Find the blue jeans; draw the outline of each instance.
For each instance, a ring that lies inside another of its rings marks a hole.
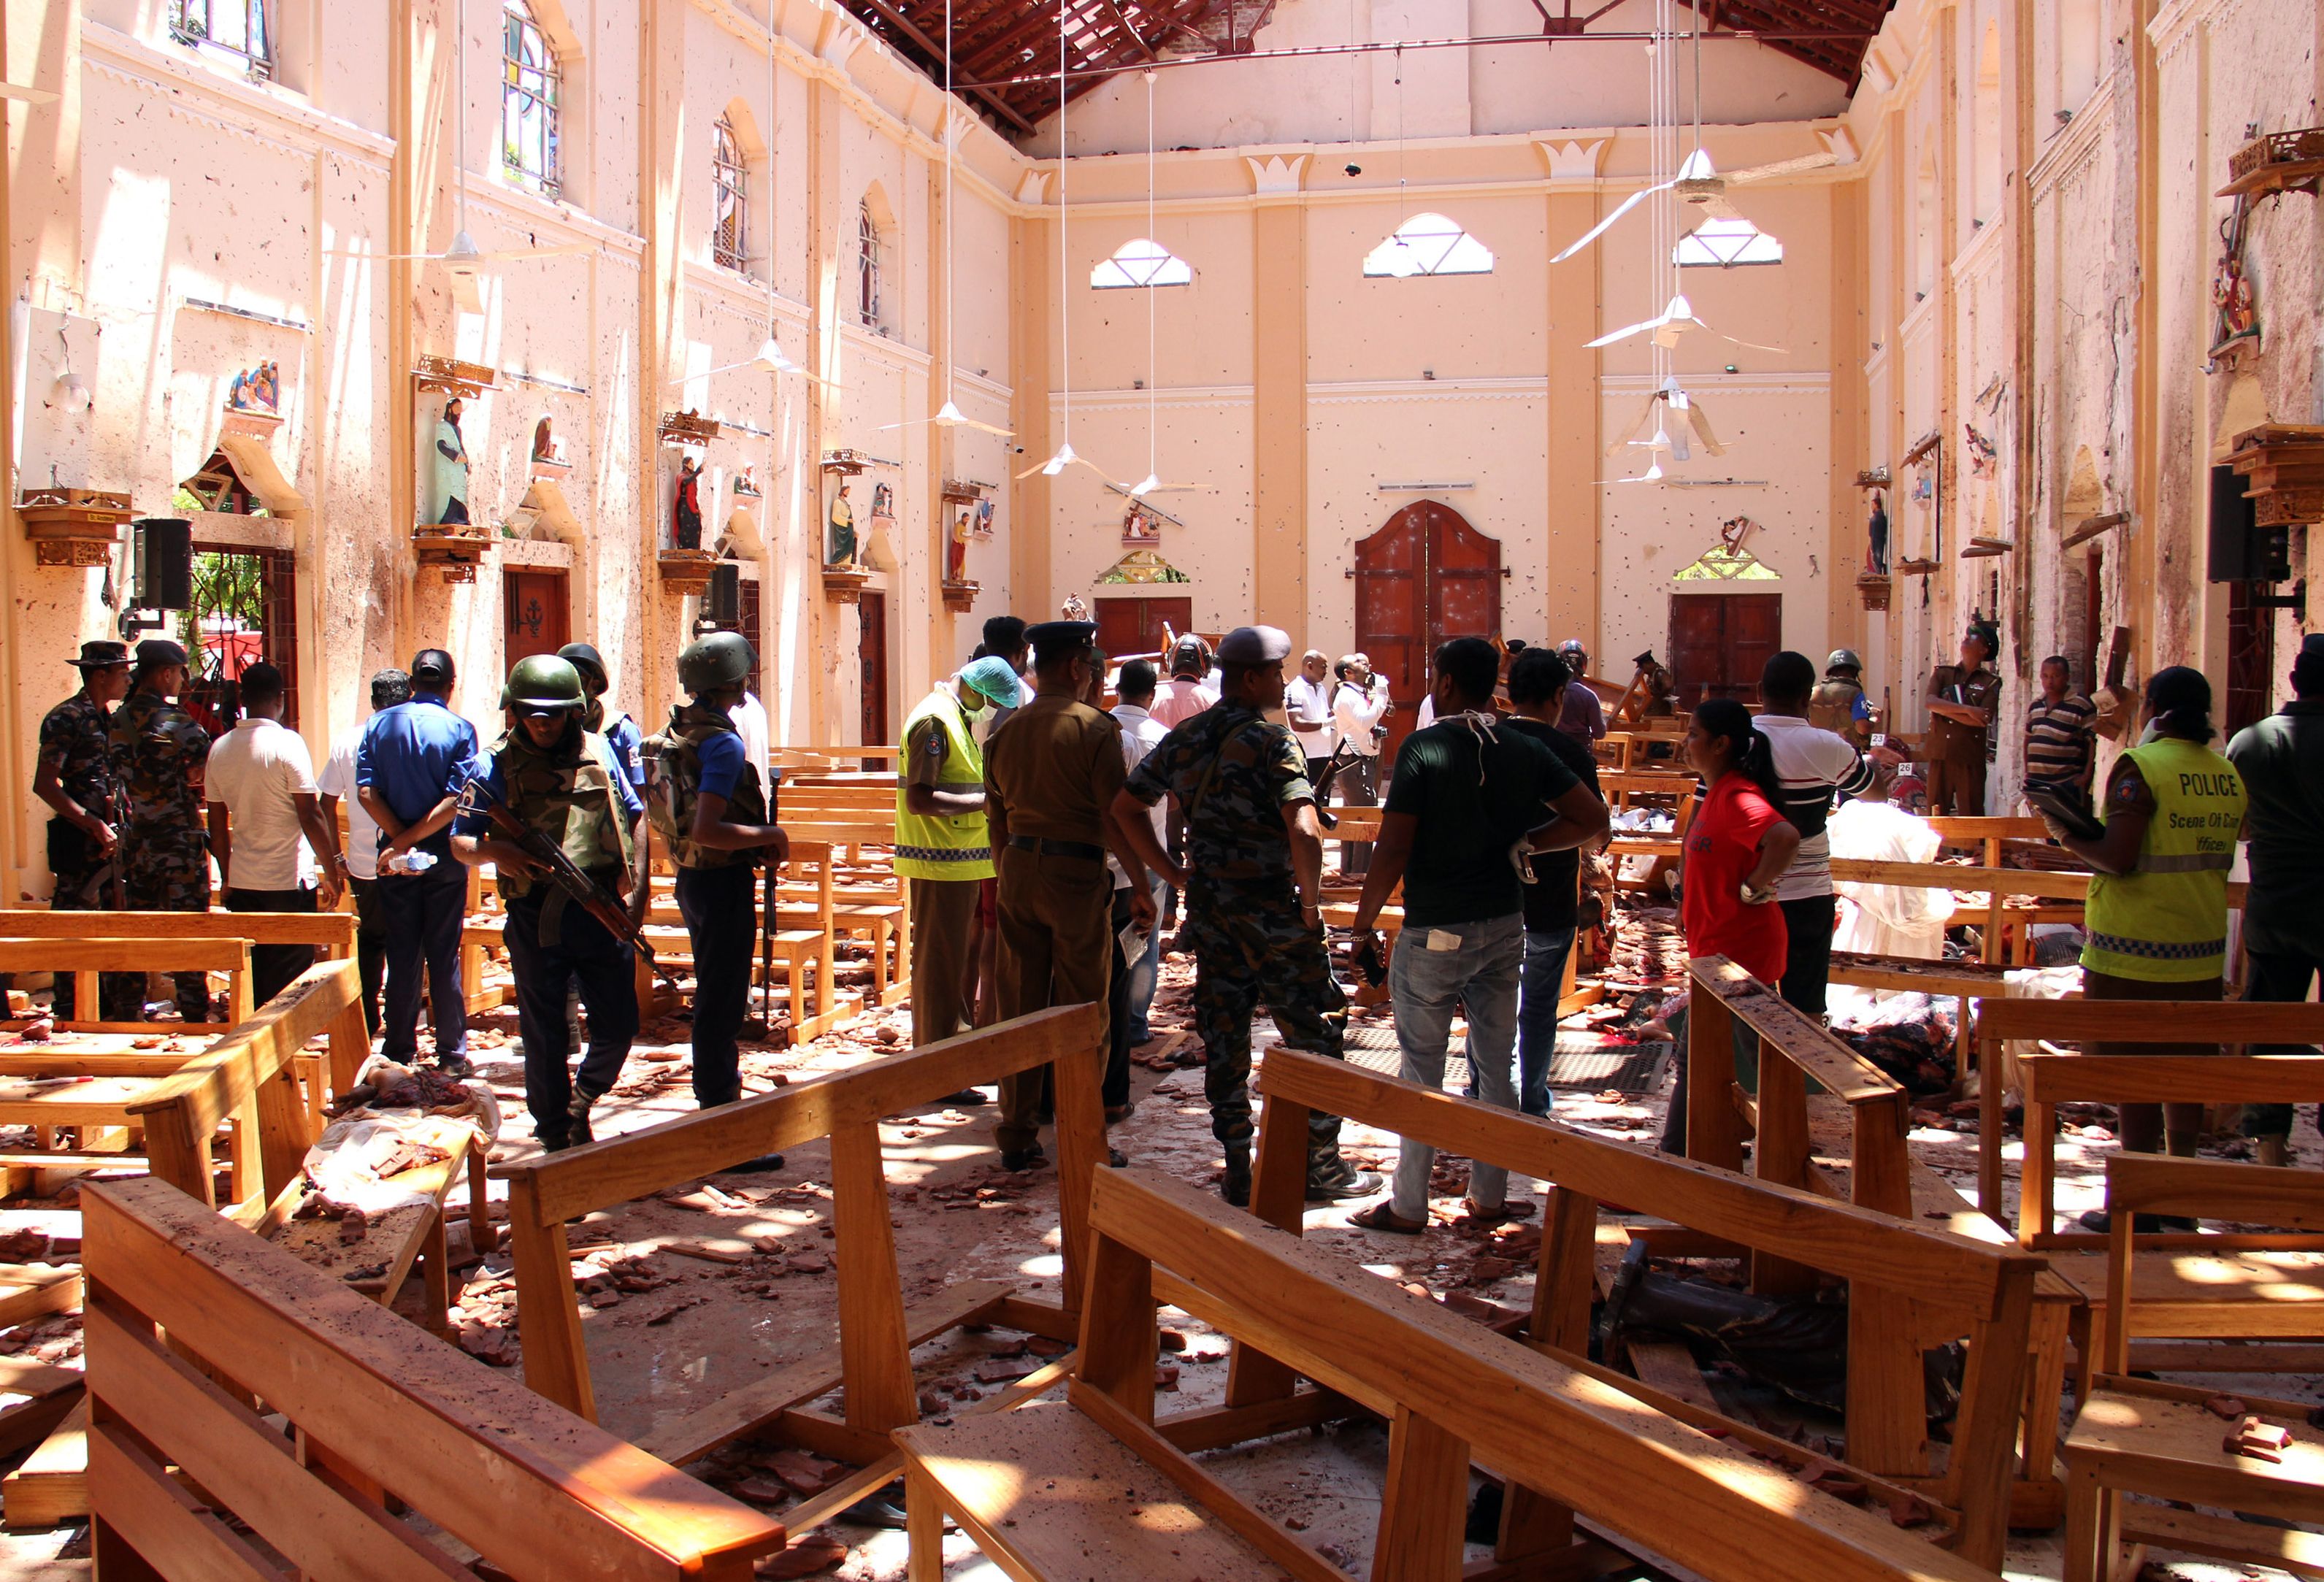
[[[1552,1112],[1548,1081],[1557,1028],[1557,1010],[1566,964],[1575,940],[1574,928],[1526,932],[1517,1026],[1519,1107],[1525,1114],[1545,1117]]]
[[[438,1059],[466,1055],[466,1026],[459,949],[467,893],[468,869],[457,861],[441,858],[433,868],[420,875],[383,874],[376,879],[378,902],[388,946],[383,1021],[383,1053],[390,1059],[408,1064],[416,1053],[423,965]]]
[[[1443,1086],[1452,1019],[1464,1008],[1468,1022],[1467,1060],[1483,1101],[1514,1111],[1518,1103],[1512,1080],[1521,973],[1526,947],[1521,914],[1506,916],[1436,928],[1406,928],[1400,935],[1390,964],[1389,980],[1404,1079],[1439,1090]],[[1401,1219],[1425,1219],[1434,1147],[1402,1137],[1393,1179],[1392,1210]],[[1482,1209],[1501,1208],[1508,1189],[1506,1171],[1479,1160],[1472,1164],[1468,1195]],[[1429,949],[1431,940],[1452,942],[1447,949]]]
[[[1156,924],[1149,929],[1145,951],[1137,961],[1128,963],[1126,998],[1128,1047],[1134,1048],[1150,1040],[1151,1034],[1148,1017],[1158,982],[1158,969],[1162,945],[1162,914],[1167,889],[1167,882],[1157,875],[1149,875],[1150,893],[1156,910]]]

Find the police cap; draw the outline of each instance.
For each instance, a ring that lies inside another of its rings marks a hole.
[[[150,639],[139,642],[136,651],[136,663],[143,667],[183,667],[188,663],[187,650],[175,641],[161,639]]]
[[[1260,666],[1281,662],[1288,658],[1292,650],[1291,639],[1283,630],[1267,626],[1246,626],[1234,629],[1222,639],[1216,653],[1222,665]]]
[[[86,670],[128,665],[130,659],[129,649],[122,641],[98,639],[82,643],[78,658],[66,661],[74,667]]]
[[[1036,666],[1047,666],[1059,659],[1069,658],[1092,646],[1097,628],[1093,622],[1060,620],[1036,624],[1028,628],[1024,636],[1032,647]]]

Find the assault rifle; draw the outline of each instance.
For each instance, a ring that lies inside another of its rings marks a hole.
[[[659,962],[640,925],[618,898],[589,877],[540,832],[522,822],[482,776],[474,776],[461,790],[460,811],[484,815],[497,836],[509,842],[545,870],[545,877],[614,936],[633,948],[650,970],[677,992],[680,986],[675,975]]]
[[[1362,756],[1348,742],[1343,740],[1336,746],[1313,785],[1319,823],[1326,830],[1337,828],[1338,820],[1329,808],[1329,797],[1333,782],[1341,772],[1356,765]]]

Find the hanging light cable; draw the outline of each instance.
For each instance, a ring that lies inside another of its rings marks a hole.
[[[1070,308],[1067,297],[1069,202],[1067,142],[1067,62],[1069,0],[1058,0],[1058,79],[1057,160],[1059,271],[1057,277],[1062,404],[1061,445],[1047,460],[1017,475],[1020,479],[1038,474],[1055,478],[1071,465],[1081,464],[1103,474],[1103,470],[1075,453],[1071,443],[1071,382]]]

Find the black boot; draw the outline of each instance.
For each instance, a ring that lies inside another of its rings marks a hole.
[[[1248,1208],[1251,1200],[1252,1178],[1249,1142],[1227,1144],[1224,1179],[1222,1184],[1222,1196],[1229,1205],[1237,1208]]]
[[[595,1098],[576,1086],[571,1092],[567,1106],[568,1142],[572,1145],[588,1144],[595,1140],[590,1120],[590,1111]]]

